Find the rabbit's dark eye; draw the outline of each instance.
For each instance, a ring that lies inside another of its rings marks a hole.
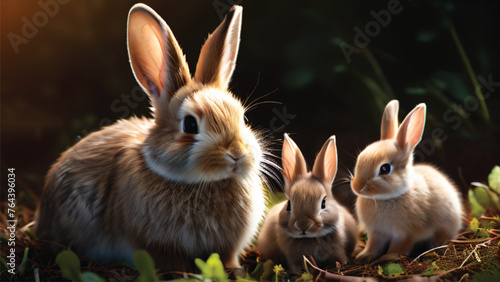
[[[387,175],[391,173],[393,169],[392,165],[388,163],[386,163],[381,166],[379,171],[379,175]]]
[[[183,121],[183,129],[184,133],[196,134],[199,132],[198,125],[196,119],[192,116],[188,115],[190,116],[186,116]]]
[[[322,201],[321,204],[321,209],[325,209],[326,207],[326,196],[325,196]]]
[[[291,212],[291,204],[290,200],[288,200],[287,205],[287,211],[290,212]]]

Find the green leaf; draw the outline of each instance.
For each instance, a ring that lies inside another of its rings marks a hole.
[[[492,170],[488,177],[488,181],[489,187],[495,191],[495,192],[500,193],[500,166],[495,166]]]
[[[441,272],[441,270],[437,265],[435,260],[421,275],[422,276],[429,276],[434,275],[440,272]]]
[[[302,274],[300,278],[295,281],[299,282],[310,282],[314,281],[313,276],[310,272],[306,272]]]
[[[485,209],[479,204],[474,194],[474,193],[473,189],[469,189],[468,194],[469,201],[471,213],[471,216],[475,217],[479,217],[483,215],[485,213]]]
[[[496,214],[500,214],[500,199],[498,195],[490,189],[488,192],[491,200],[491,208],[493,208],[496,212]]]
[[[405,93],[406,93],[410,95],[423,95],[428,93],[428,90],[424,88],[420,87],[408,87],[404,89]]]
[[[105,280],[97,275],[96,273],[91,272],[87,271],[82,274],[82,281],[87,282],[104,282]]]
[[[223,264],[218,254],[214,252],[207,260],[206,262],[198,258],[195,261],[195,263],[201,271],[203,277],[216,281],[229,281],[225,272]]]
[[[27,246],[24,251],[23,258],[19,266],[19,270],[22,275],[26,269],[27,257],[28,257],[29,249]]]
[[[75,281],[82,281],[82,274],[80,268],[80,260],[76,254],[68,250],[63,250],[57,255],[56,260],[56,264],[60,267],[63,277],[70,280]]]
[[[486,224],[486,225],[485,229],[488,230],[490,230],[494,228],[498,225],[495,221],[491,220],[492,221],[488,220],[486,221],[485,222],[484,220],[483,225]]]
[[[387,276],[392,276],[404,273],[404,271],[400,265],[401,264],[395,263],[389,263],[385,268],[385,273],[387,273],[386,277]]]
[[[480,205],[486,209],[489,207],[490,207],[490,198],[487,190],[483,187],[476,187],[474,190],[474,195],[477,201]]]
[[[271,260],[266,260],[268,261],[264,262],[264,271],[261,276],[259,280],[262,281],[269,281],[274,274],[273,268],[274,266],[274,262]]]
[[[401,264],[395,263],[390,263],[382,267],[379,264],[378,269],[379,276],[380,275],[386,277],[392,276],[391,277],[397,276],[403,273],[404,273],[404,271],[400,265]]]
[[[477,234],[479,229],[480,224],[479,223],[478,219],[474,217],[471,221],[469,225],[469,230],[473,232],[475,234]]]
[[[214,278],[219,279],[219,281],[225,281],[227,280],[227,276],[222,262],[218,254],[214,253],[209,257],[207,261],[207,265],[211,268],[214,274]]]
[[[477,218],[474,217],[471,221],[469,225],[469,230],[475,234],[475,236],[483,238],[489,237],[489,235],[487,231],[483,228],[481,228],[481,225]]]
[[[384,271],[384,269],[379,265],[377,266],[378,274],[381,276],[385,276]]]
[[[249,276],[257,280],[261,277],[264,272],[264,264],[261,260],[257,265],[253,272]]]
[[[202,259],[196,258],[195,261],[196,266],[200,269],[203,274],[209,274],[210,269],[208,269],[206,262],[205,263]]]
[[[156,274],[154,261],[153,260],[147,251],[143,250],[138,250],[134,253],[134,257],[133,259],[135,267],[136,267],[140,274],[138,278],[137,277],[137,281],[141,282],[158,281],[158,277]]]
[[[444,70],[438,70],[432,75],[432,79],[437,86],[448,91],[457,101],[463,101],[471,97],[470,94],[471,88],[464,82],[468,80],[465,79],[461,73]]]
[[[490,237],[488,232],[484,229],[480,229],[478,234],[477,235],[478,237],[483,238],[488,238]]]

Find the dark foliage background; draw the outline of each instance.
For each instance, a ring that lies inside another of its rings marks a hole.
[[[216,28],[224,11],[234,2],[244,6],[242,38],[238,60],[231,86],[233,92],[244,100],[252,92],[251,100],[270,94],[263,101],[275,101],[281,104],[261,104],[246,115],[256,129],[270,129],[268,136],[278,150],[283,132],[290,132],[310,164],[326,139],[334,133],[337,137],[341,167],[335,186],[349,196],[349,185],[341,180],[353,169],[357,153],[379,137],[380,119],[384,105],[392,98],[400,99],[400,119],[421,101],[428,104],[428,116],[424,139],[427,143],[418,150],[426,152],[421,160],[433,163],[445,170],[465,192],[469,182],[485,180],[492,167],[500,161],[499,135],[500,107],[500,84],[482,88],[489,115],[475,104],[475,88],[465,64],[465,54],[474,72],[471,77],[482,77],[486,80],[500,81],[499,49],[500,7],[497,1],[401,1],[402,12],[392,15],[389,23],[370,39],[370,43],[348,63],[338,44],[344,42],[354,46],[355,26],[363,30],[366,24],[375,20],[372,14],[386,8],[390,0],[362,1],[293,1],[277,0],[231,1],[225,0],[195,1],[143,0],[166,20],[184,51],[193,74],[200,49],[208,34]],[[126,22],[128,11],[136,1],[65,0],[65,4],[50,0],[34,1],[1,0],[1,134],[2,195],[6,185],[5,172],[8,167],[16,168],[18,186],[39,195],[43,186],[43,177],[57,156],[81,137],[117,119],[135,115],[148,115],[148,103],[138,91],[128,61],[126,46]],[[25,20],[40,24],[24,42],[14,46],[11,41],[12,33],[22,36]],[[58,3],[58,10],[43,23],[41,2]],[[460,46],[452,35],[453,24],[465,53],[460,53]],[[441,136],[432,136],[434,129],[440,130]]]

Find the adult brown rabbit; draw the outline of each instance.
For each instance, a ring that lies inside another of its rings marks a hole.
[[[420,104],[415,107],[398,127],[398,112],[399,104],[396,99],[387,104],[382,121],[381,140],[373,143],[363,150],[358,157],[353,178],[351,184],[353,191],[357,196],[356,209],[361,228],[368,233],[368,239],[365,250],[358,254],[357,259],[366,260],[377,258],[384,253],[384,249],[388,244],[388,253],[396,253],[406,255],[411,251],[415,244],[421,241],[431,241],[434,245],[441,244],[457,235],[462,226],[462,205],[459,193],[448,177],[434,167],[426,164],[413,165],[413,153],[423,134],[426,114],[426,104]]]
[[[233,6],[217,29],[210,35],[202,48],[195,75],[191,77],[185,58],[171,30],[161,17],[145,4],[136,4],[130,11],[128,19],[128,51],[133,72],[138,82],[151,99],[154,119],[135,117],[117,122],[89,135],[63,153],[48,173],[37,221],[38,238],[56,242],[80,254],[101,262],[123,261],[132,264],[133,252],[138,249],[145,249],[153,256],[158,267],[163,269],[193,271],[195,258],[205,259],[213,252],[219,253],[224,266],[230,268],[240,268],[238,257],[250,243],[264,214],[265,202],[260,171],[264,148],[259,136],[245,123],[244,108],[227,88],[234,69],[239,45],[242,14],[241,6]]]
[[[337,155],[334,135],[328,139],[317,157],[311,172],[307,172],[307,166],[300,150],[290,137],[285,133],[282,154],[283,175],[285,182],[285,194],[289,200],[278,204],[271,209],[259,235],[257,248],[263,259],[272,259],[275,264],[286,264],[291,271],[296,271],[304,266],[303,256],[311,255],[319,266],[334,266],[337,261],[341,263],[347,262],[356,246],[358,232],[357,225],[352,215],[344,208],[337,203],[333,196],[331,187],[337,171]]]

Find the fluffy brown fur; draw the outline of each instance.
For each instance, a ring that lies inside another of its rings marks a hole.
[[[366,247],[356,258],[366,260],[372,259],[382,255],[387,244],[389,253],[408,254],[417,242],[428,241],[435,245],[441,244],[457,235],[462,225],[462,206],[459,194],[451,181],[441,172],[433,166],[423,164],[413,165],[413,152],[415,147],[419,142],[424,129],[425,117],[425,104],[418,105],[405,119],[399,128],[397,119],[398,107],[398,102],[394,99],[386,107],[382,123],[381,140],[370,145],[359,155],[351,185],[354,192],[358,197],[356,204],[356,209],[361,228],[369,235]],[[383,165],[390,165],[392,170],[388,173],[381,173]]]
[[[152,99],[155,119],[135,118],[120,121],[88,136],[62,154],[47,174],[45,187],[37,220],[37,232],[39,238],[56,242],[80,254],[104,263],[115,261],[132,264],[134,250],[145,249],[154,256],[157,267],[167,270],[195,271],[194,260],[198,258],[206,259],[211,253],[218,252],[226,268],[239,268],[238,257],[251,242],[265,209],[262,183],[259,170],[263,155],[261,141],[244,121],[244,110],[241,104],[227,89],[234,66],[238,49],[241,20],[241,7],[234,6],[219,27],[209,38],[203,48],[199,60],[203,66],[196,72],[195,79],[191,79],[182,52],[166,23],[149,7],[139,4],[132,8],[129,17],[128,47],[134,73],[140,84]],[[198,132],[184,132],[183,125],[186,116],[192,116],[197,122]]]
[[[347,262],[355,248],[357,240],[357,225],[354,219],[346,209],[337,204],[332,194],[331,186],[337,170],[337,157],[334,136],[328,140],[317,157],[312,172],[308,173],[304,159],[299,149],[291,139],[285,134],[282,159],[283,163],[283,174],[286,182],[285,193],[289,200],[276,205],[270,211],[259,236],[257,247],[263,259],[272,259],[275,263],[286,264],[292,272],[298,270],[304,266],[303,256],[311,255],[320,266],[335,265],[336,261],[343,263]]]

